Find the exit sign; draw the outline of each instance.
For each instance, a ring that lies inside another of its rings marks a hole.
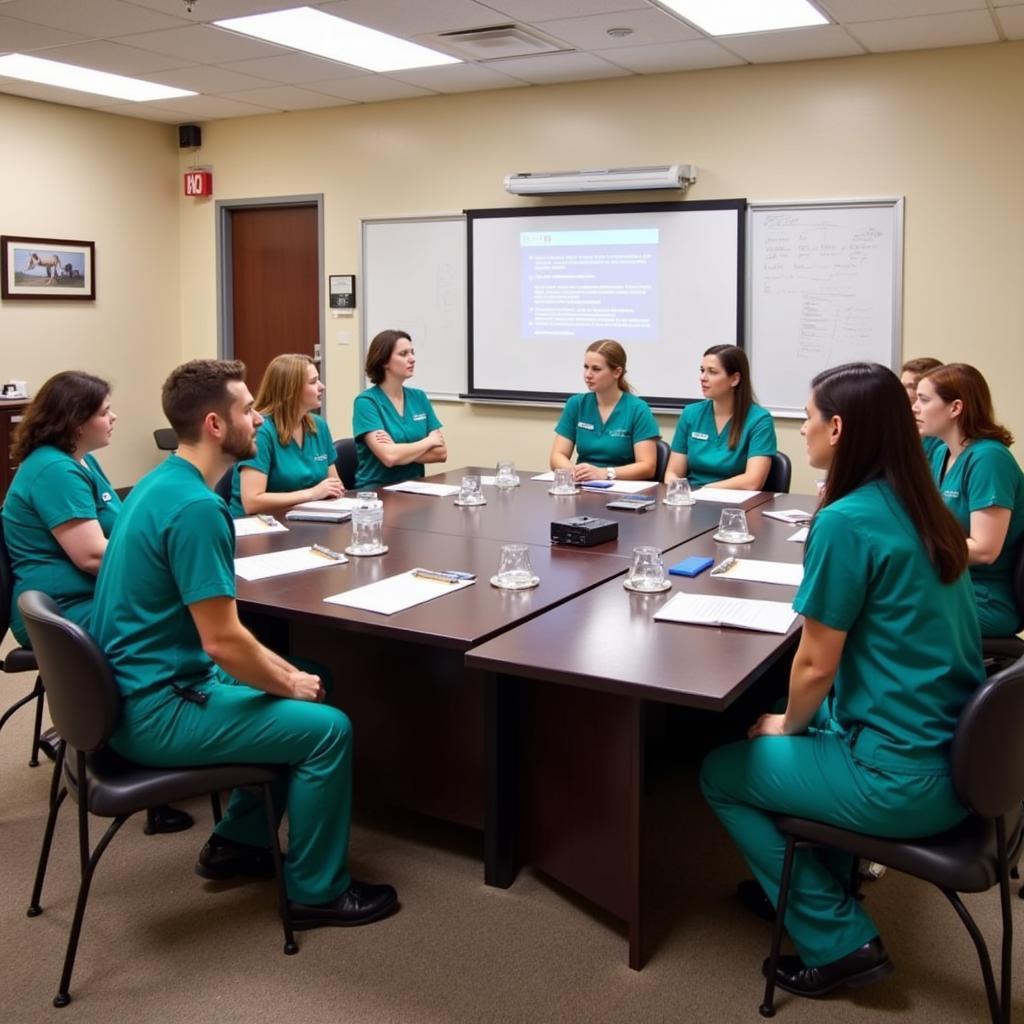
[[[204,197],[212,196],[213,187],[212,182],[212,173],[207,170],[184,173],[184,192],[185,196]]]

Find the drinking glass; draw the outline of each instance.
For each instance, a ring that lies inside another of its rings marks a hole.
[[[577,488],[574,479],[573,470],[570,466],[565,468],[558,468],[554,470],[554,479],[551,493],[563,495],[572,494],[576,493]]]
[[[687,478],[679,478],[668,482],[665,504],[672,506],[687,506],[695,504],[695,500],[692,495],[690,485]]]
[[[500,562],[498,572],[491,582],[496,586],[506,589],[522,589],[534,586],[540,581],[533,571],[528,546],[524,544],[504,544],[501,549]]]
[[[663,559],[659,548],[651,546],[638,546],[633,549],[633,561],[628,578],[630,587],[637,590],[657,591],[664,589],[667,581]]]
[[[378,495],[376,491],[358,491],[356,495],[357,502],[362,506],[368,506],[379,501]]]
[[[468,474],[461,477],[460,488],[457,499],[457,504],[468,505],[481,504],[485,501],[481,489],[481,483],[479,475],[473,474]]]
[[[516,476],[514,462],[509,460],[499,460],[497,463],[495,477],[495,485],[500,488],[510,488],[515,486],[518,482],[518,477]]]
[[[743,543],[754,539],[749,532],[745,513],[743,509],[737,508],[724,508],[721,513],[718,532],[715,536],[716,539],[726,543]]]
[[[352,535],[350,547],[346,548],[347,553],[359,556],[380,554],[387,550],[382,540],[383,503],[376,499],[352,510]]]

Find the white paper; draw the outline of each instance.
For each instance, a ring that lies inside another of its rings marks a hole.
[[[548,472],[539,474],[531,477],[530,479],[534,481],[553,482],[554,478],[554,471],[548,471]]]
[[[482,486],[496,486],[496,477],[493,475],[480,475],[480,482]]]
[[[702,488],[691,492],[694,499],[701,501],[706,501],[739,506],[759,494],[759,491],[721,488]]]
[[[694,594],[679,591],[654,614],[654,620],[667,621],[745,629],[762,632],[785,634],[798,616],[789,605],[781,602],[728,598]]]
[[[266,523],[257,516],[251,516],[233,520],[236,537],[285,532],[289,529],[275,519],[272,523]]]
[[[791,535],[787,540],[799,543],[805,543],[808,535],[809,529],[808,527],[803,527]]]
[[[315,511],[334,512],[347,512],[363,504],[356,498],[340,497],[335,499],[318,500],[301,503],[295,506],[296,509]]]
[[[440,497],[446,497],[459,493],[460,487],[456,485],[447,485],[414,481],[408,481],[388,486],[383,489],[389,491],[403,492]]]
[[[735,560],[734,564],[725,572],[714,576],[715,580],[737,580],[796,586],[801,584],[803,577],[803,566],[798,563],[781,562],[741,558]]]
[[[247,581],[260,580],[303,571],[341,565],[349,560],[343,555],[340,559],[336,560],[318,552],[308,546],[235,559],[235,573]]]
[[[330,596],[323,600],[328,603],[389,615],[455,592],[473,584],[473,580],[462,580],[454,582],[441,581],[415,576],[415,569],[356,589]]]
[[[762,515],[767,518],[778,520],[791,525],[798,525],[806,523],[810,521],[812,517],[812,513],[797,509],[789,509],[791,510],[767,511],[763,512]]]
[[[615,481],[611,482],[611,486],[605,486],[603,481],[601,487],[588,487],[589,481],[581,482],[580,486],[585,489],[590,489],[607,493],[624,493],[629,494],[642,493],[658,487],[657,481]]]

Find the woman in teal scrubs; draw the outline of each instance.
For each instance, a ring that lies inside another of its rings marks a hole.
[[[612,480],[654,480],[657,458],[655,439],[660,436],[660,430],[647,403],[633,394],[626,380],[626,353],[618,341],[600,340],[592,343],[586,350],[584,364],[584,381],[588,390],[569,399],[555,428],[556,436],[550,455],[550,468],[572,468],[575,481]],[[577,455],[577,464],[571,463],[574,447]]]
[[[238,463],[233,476],[230,510],[233,517],[277,512],[301,502],[337,498],[345,490],[335,467],[336,456],[329,429],[324,419],[312,411],[321,406],[324,388],[314,361],[301,353],[276,356],[267,367],[256,398],[256,407],[263,417],[263,423],[256,434],[257,451],[254,457]]]
[[[970,364],[947,364],[925,374],[919,382],[914,410],[922,435],[940,441],[930,452],[931,472],[945,502],[959,522],[967,540],[971,578],[974,586],[982,637],[1004,637],[1016,633],[1023,625],[1013,597],[1013,571],[1024,533],[1024,474],[1010,450],[1014,437],[995,421],[989,389],[981,373]]]
[[[762,715],[748,731],[748,739],[712,751],[703,764],[701,782],[706,798],[743,853],[772,907],[776,904],[786,841],[772,819],[778,813],[800,816],[879,836],[906,838],[935,834],[965,818],[950,776],[949,748],[961,709],[984,677],[964,535],[934,488],[908,403],[897,376],[880,364],[854,363],[826,371],[814,379],[802,430],[811,466],[828,471],[822,503],[811,525],[804,556],[804,578],[792,606],[805,617],[784,713]],[[787,991],[816,998],[843,984],[863,985],[890,974],[892,966],[872,920],[847,886],[853,862],[835,852],[797,847],[785,923],[799,955],[781,957],[775,982]]]
[[[694,487],[713,487],[760,490],[765,484],[777,446],[774,424],[769,412],[754,402],[748,361],[744,350],[732,345],[715,345],[706,350],[700,365],[700,386],[706,400],[685,407],[678,421],[666,474],[666,482],[686,476]]]
[[[912,407],[917,402],[917,385],[924,374],[943,365],[941,361],[932,357],[920,357],[904,362],[901,369],[901,381]],[[921,436],[926,456],[930,462],[934,451],[941,443],[938,438],[929,436]]]
[[[410,334],[399,330],[385,330],[374,336],[367,353],[365,371],[373,385],[356,397],[353,410],[353,430],[357,453],[356,487],[360,489],[380,487],[424,476],[424,464],[444,463],[447,459],[447,449],[440,423],[425,392],[405,385],[414,374],[416,359]]]
[[[17,426],[11,455],[18,467],[2,508],[4,535],[14,576],[11,629],[20,644],[28,646],[30,642],[17,606],[18,595],[29,590],[39,590],[55,599],[63,615],[90,631],[96,577],[122,502],[92,453],[109,445],[117,415],[111,409],[109,383],[95,376],[77,371],[64,371],[45,381]],[[167,805],[150,809],[146,826],[147,833],[182,831],[194,823],[190,815]]]

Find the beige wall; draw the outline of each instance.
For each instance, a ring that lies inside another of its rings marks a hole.
[[[1024,93],[1024,42],[828,61],[737,68],[461,95],[206,123],[200,161],[214,166],[216,196],[225,199],[323,193],[326,273],[358,272],[360,218],[436,214],[472,207],[530,205],[503,192],[500,181],[510,171],[688,161],[701,167],[691,198],[792,199],[906,195],[904,353],[976,362],[992,383],[998,411],[1014,432],[1024,434],[1024,413],[1015,393],[1024,360],[1019,335],[1022,312],[1024,213],[1020,182],[1024,143],[1018,128]],[[159,276],[144,274],[125,249],[146,241],[173,250],[165,190],[176,191],[187,157],[172,156],[167,127],[0,99],[21,113],[19,136],[31,139],[27,110],[46,112],[49,147],[65,165],[85,158],[90,177],[117,166],[125,183],[123,202],[106,204],[85,222],[106,230],[98,282],[107,289],[109,260],[138,275],[132,288],[102,294],[131,308],[117,312],[119,329],[144,321],[147,334],[141,347],[89,342],[108,369],[128,350],[141,369],[131,388],[150,388],[156,419],[156,381],[175,358],[216,354],[215,227],[213,202],[180,199],[179,266]],[[446,425],[452,464],[491,463],[500,452],[526,467],[544,466],[555,413],[446,403],[438,409]],[[327,344],[328,416],[337,437],[349,433],[351,399],[362,385],[356,345]],[[794,489],[809,490],[813,481],[794,423],[780,425],[780,445],[795,459]],[[34,370],[66,349],[34,351],[46,328],[36,326],[20,349]],[[20,222],[35,231],[49,198],[34,185]],[[8,165],[0,182],[6,202],[16,179]],[[65,314],[77,336],[89,313]],[[15,315],[4,306],[1,323],[5,338]],[[175,330],[180,293],[180,346]],[[20,326],[37,319],[19,312]]]
[[[170,367],[180,360],[180,297],[176,141],[170,126],[0,95],[0,137],[8,141],[0,167],[0,231],[5,234],[96,242],[96,301],[5,301],[0,304],[0,380],[25,379],[33,393],[48,376],[61,369],[83,369],[109,379],[113,385],[113,407],[120,417],[111,447],[99,456],[115,486],[129,483],[157,460],[151,430],[166,423],[159,411],[159,386]]]

